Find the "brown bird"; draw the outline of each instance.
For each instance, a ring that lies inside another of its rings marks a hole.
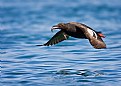
[[[71,22],[67,23],[60,23],[52,27],[51,30],[52,31],[55,29],[60,29],[60,31],[55,34],[48,42],[42,45],[36,45],[39,46],[47,46],[56,44],[69,38],[69,36],[77,38],[86,39],[88,39],[92,46],[97,49],[106,48],[106,44],[104,42],[101,37],[105,38],[105,36],[100,32],[98,32],[94,30],[88,26],[84,24],[75,22]]]

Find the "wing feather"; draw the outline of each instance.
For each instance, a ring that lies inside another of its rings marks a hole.
[[[57,32],[47,43],[43,44],[45,46],[54,45],[69,38],[69,37],[65,32],[61,30],[62,31]]]
[[[79,23],[75,22],[70,22],[70,24],[73,24],[82,30],[89,41],[92,46],[97,49],[106,48],[106,44],[104,42],[101,37],[96,34],[95,30],[93,30],[93,29],[89,27],[84,24]]]
[[[106,48],[106,44],[104,42],[101,37],[96,34],[92,35],[86,30],[84,33],[88,39],[90,43],[93,47],[97,49]],[[96,36],[95,37],[95,35],[96,35]]]

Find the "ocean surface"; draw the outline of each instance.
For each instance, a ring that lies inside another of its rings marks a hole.
[[[121,86],[121,0],[0,0],[0,86]],[[47,47],[48,46],[35,46],[37,45],[46,43],[58,30],[56,30],[52,33],[50,30],[52,26],[57,24],[61,22],[73,22],[71,21],[83,23],[91,27],[97,31],[102,31],[106,38],[103,39],[107,45],[107,49],[94,49],[90,44],[88,40],[84,39],[78,39],[70,37],[69,40],[66,40],[56,45]]]

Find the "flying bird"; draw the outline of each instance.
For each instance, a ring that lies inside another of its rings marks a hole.
[[[52,31],[56,29],[60,29],[60,31],[55,34],[48,42],[42,45],[36,45],[39,46],[47,46],[56,44],[60,42],[68,39],[69,37],[69,36],[82,39],[88,39],[90,43],[94,48],[99,49],[106,48],[106,45],[102,39],[103,38],[105,38],[105,36],[100,32],[94,30],[90,27],[84,24],[75,22],[70,22],[68,23],[60,23],[56,25],[55,25],[51,28],[51,32]]]

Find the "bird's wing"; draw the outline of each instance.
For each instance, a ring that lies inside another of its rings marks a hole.
[[[43,44],[43,46],[47,46],[56,44],[60,42],[69,38],[69,37],[65,32],[61,30],[62,31],[57,32],[47,43]]]
[[[85,32],[84,33],[88,39],[90,43],[93,47],[97,49],[106,48],[106,45],[100,36],[98,36],[98,34],[96,32],[89,28],[85,28],[88,30],[84,30]]]
[[[101,37],[97,38],[97,39],[93,37],[89,37],[91,38],[88,38],[90,43],[93,47],[97,49],[106,48],[106,44],[104,42]]]
[[[70,24],[73,24],[83,31],[85,35],[93,47],[97,49],[106,48],[106,45],[100,36],[98,36],[96,32],[91,28],[87,26],[84,24],[79,23],[75,22],[70,22]]]

